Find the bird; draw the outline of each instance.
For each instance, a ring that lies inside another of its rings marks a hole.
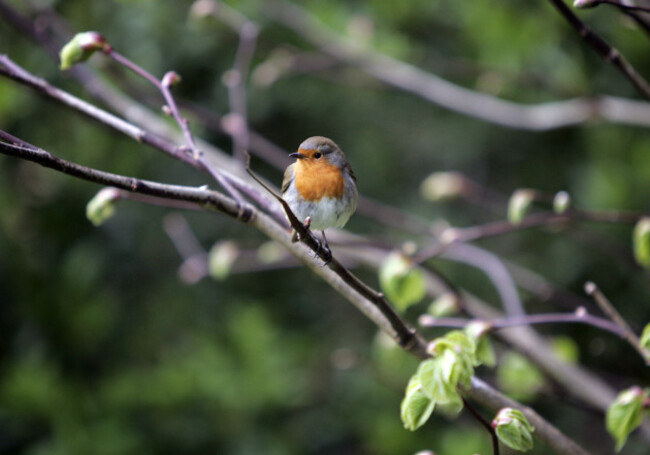
[[[325,228],[343,228],[357,208],[358,197],[356,178],[341,148],[331,139],[321,136],[312,136],[303,141],[296,152],[288,155],[297,160],[288,166],[285,171],[281,188],[282,196],[298,219],[303,220],[308,227],[321,231],[323,238],[321,246],[325,248],[327,255],[331,256],[325,235]],[[297,241],[297,237],[294,232],[293,240]]]

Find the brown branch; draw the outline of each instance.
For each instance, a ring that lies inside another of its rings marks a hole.
[[[0,131],[0,152],[6,155],[12,156],[37,163],[45,167],[88,181],[117,188],[135,193],[178,201],[191,202],[206,208],[213,209],[245,222],[250,222],[254,217],[252,213],[247,217],[242,217],[235,201],[215,191],[210,190],[204,187],[198,188],[165,184],[111,173],[87,167],[65,160],[1,130]]]
[[[214,168],[205,155],[200,154],[200,160],[195,159],[193,154],[189,153],[186,147],[176,145],[162,136],[140,128],[65,91],[53,86],[46,81],[33,75],[12,61],[8,56],[0,54],[0,76],[6,77],[33,89],[57,102],[82,114],[106,127],[125,135],[139,142],[147,145],[200,170],[212,174]],[[222,176],[228,183],[271,214],[279,223],[286,224],[283,215],[272,205],[266,197],[246,183],[229,173],[221,172]],[[121,104],[122,109],[131,113],[138,110],[137,106]],[[202,144],[201,148],[211,147],[207,144]]]
[[[620,70],[623,75],[634,85],[641,94],[650,100],[650,86],[647,81],[643,78],[625,58],[622,54],[599,35],[594,32],[585,23],[580,20],[566,4],[563,0],[548,0],[564,18],[576,31],[585,41],[588,45],[594,49],[606,62],[611,63]]]

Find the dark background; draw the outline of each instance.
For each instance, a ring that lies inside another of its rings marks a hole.
[[[182,283],[177,272],[182,261],[162,227],[169,209],[130,202],[120,203],[115,216],[97,229],[85,217],[85,205],[100,187],[0,155],[0,454],[408,454],[427,448],[442,454],[490,453],[489,436],[466,412],[455,420],[436,414],[422,430],[406,432],[399,419],[399,403],[416,361],[383,345],[371,323],[314,275],[302,267],[233,275],[220,282],[207,278],[194,285]],[[468,226],[505,218],[505,203],[497,213],[466,201],[429,203],[419,193],[420,184],[431,172],[455,170],[506,197],[520,187],[569,192],[576,206],[587,209],[647,211],[650,188],[650,145],[647,129],[598,121],[547,132],[516,131],[463,116],[378,82],[361,71],[322,56],[301,37],[267,17],[264,1],[233,1],[229,4],[259,25],[261,31],[248,84],[249,125],[290,153],[307,136],[325,134],[343,146],[364,195],[432,221]],[[597,57],[546,1],[301,1],[301,5],[330,27],[372,48],[471,89],[528,104],[602,94],[641,98],[620,73]],[[157,76],[174,69],[184,77],[175,94],[221,116],[230,110],[221,75],[232,66],[239,37],[221,22],[188,17],[192,1],[38,1],[8,2],[29,16],[50,7],[69,24],[68,39],[75,31],[98,30],[122,53]],[[595,280],[637,332],[650,318],[648,275],[631,260],[631,225],[581,224],[570,230],[533,230],[482,241],[478,244],[543,276],[559,288],[581,296],[585,280]],[[172,183],[203,185],[208,177],[100,126],[6,79],[0,79],[0,127],[70,161],[123,174]],[[582,363],[618,389],[649,382],[638,355],[622,341],[589,327],[565,325],[540,327],[549,336],[566,335],[574,341]],[[560,395],[548,383],[529,403],[593,453],[611,453],[613,444],[605,432],[602,416]],[[619,48],[642,74],[650,74],[649,38],[616,10],[604,6],[579,15]],[[61,71],[41,48],[0,18],[0,52],[56,85],[92,101],[76,81]],[[233,239],[244,249],[256,249],[267,239],[223,215],[183,213],[205,249],[223,239]],[[115,84],[157,109],[163,102],[149,85],[97,55],[89,63]],[[443,260],[434,262],[452,281],[498,307],[499,298],[482,272]],[[412,237],[357,214],[346,227],[352,232],[398,245]],[[283,52],[320,62],[314,70],[288,71],[265,83],[262,68]],[[523,291],[525,307],[530,313],[567,310]],[[229,152],[230,138],[193,122],[195,133]],[[279,185],[282,172],[258,160],[258,171]],[[639,436],[632,437],[623,453],[647,453]],[[358,269],[359,276],[376,287],[376,270]],[[406,313],[413,320],[426,309],[426,302]],[[478,370],[492,382],[494,372]]]

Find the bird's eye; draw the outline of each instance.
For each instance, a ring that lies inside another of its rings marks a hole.
[[[316,152],[313,156],[315,157],[313,158],[319,159],[323,156],[322,155],[320,152]]]

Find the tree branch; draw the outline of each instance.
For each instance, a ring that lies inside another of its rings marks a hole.
[[[488,420],[486,420],[461,394],[461,398],[465,407],[466,407],[480,424],[487,430],[490,435],[492,444],[492,455],[499,455],[499,442],[498,437],[494,429]]]
[[[604,96],[590,99],[580,98],[528,106],[504,100],[459,86],[412,65],[361,47],[328,28],[297,5],[281,1],[268,2],[265,11],[268,16],[292,30],[327,54],[347,64],[358,68],[375,78],[387,84],[420,97],[450,110],[509,128],[539,131],[550,130],[580,124],[599,118],[612,122],[643,126],[650,126],[650,104],[616,97]]]
[[[585,23],[580,20],[566,4],[563,0],[548,0],[563,17],[578,33],[583,38],[587,44],[595,50],[606,62],[611,63],[620,70],[623,75],[634,85],[641,94],[650,100],[650,86],[646,80],[642,77],[617,49],[612,46],[599,35],[594,32]]]
[[[619,327],[622,332],[621,337],[625,339],[637,350],[644,360],[646,365],[650,365],[650,354],[641,346],[641,342],[639,338],[612,304],[609,300],[594,282],[588,281],[590,282],[585,283],[585,291],[588,296],[592,297],[604,313]]]

